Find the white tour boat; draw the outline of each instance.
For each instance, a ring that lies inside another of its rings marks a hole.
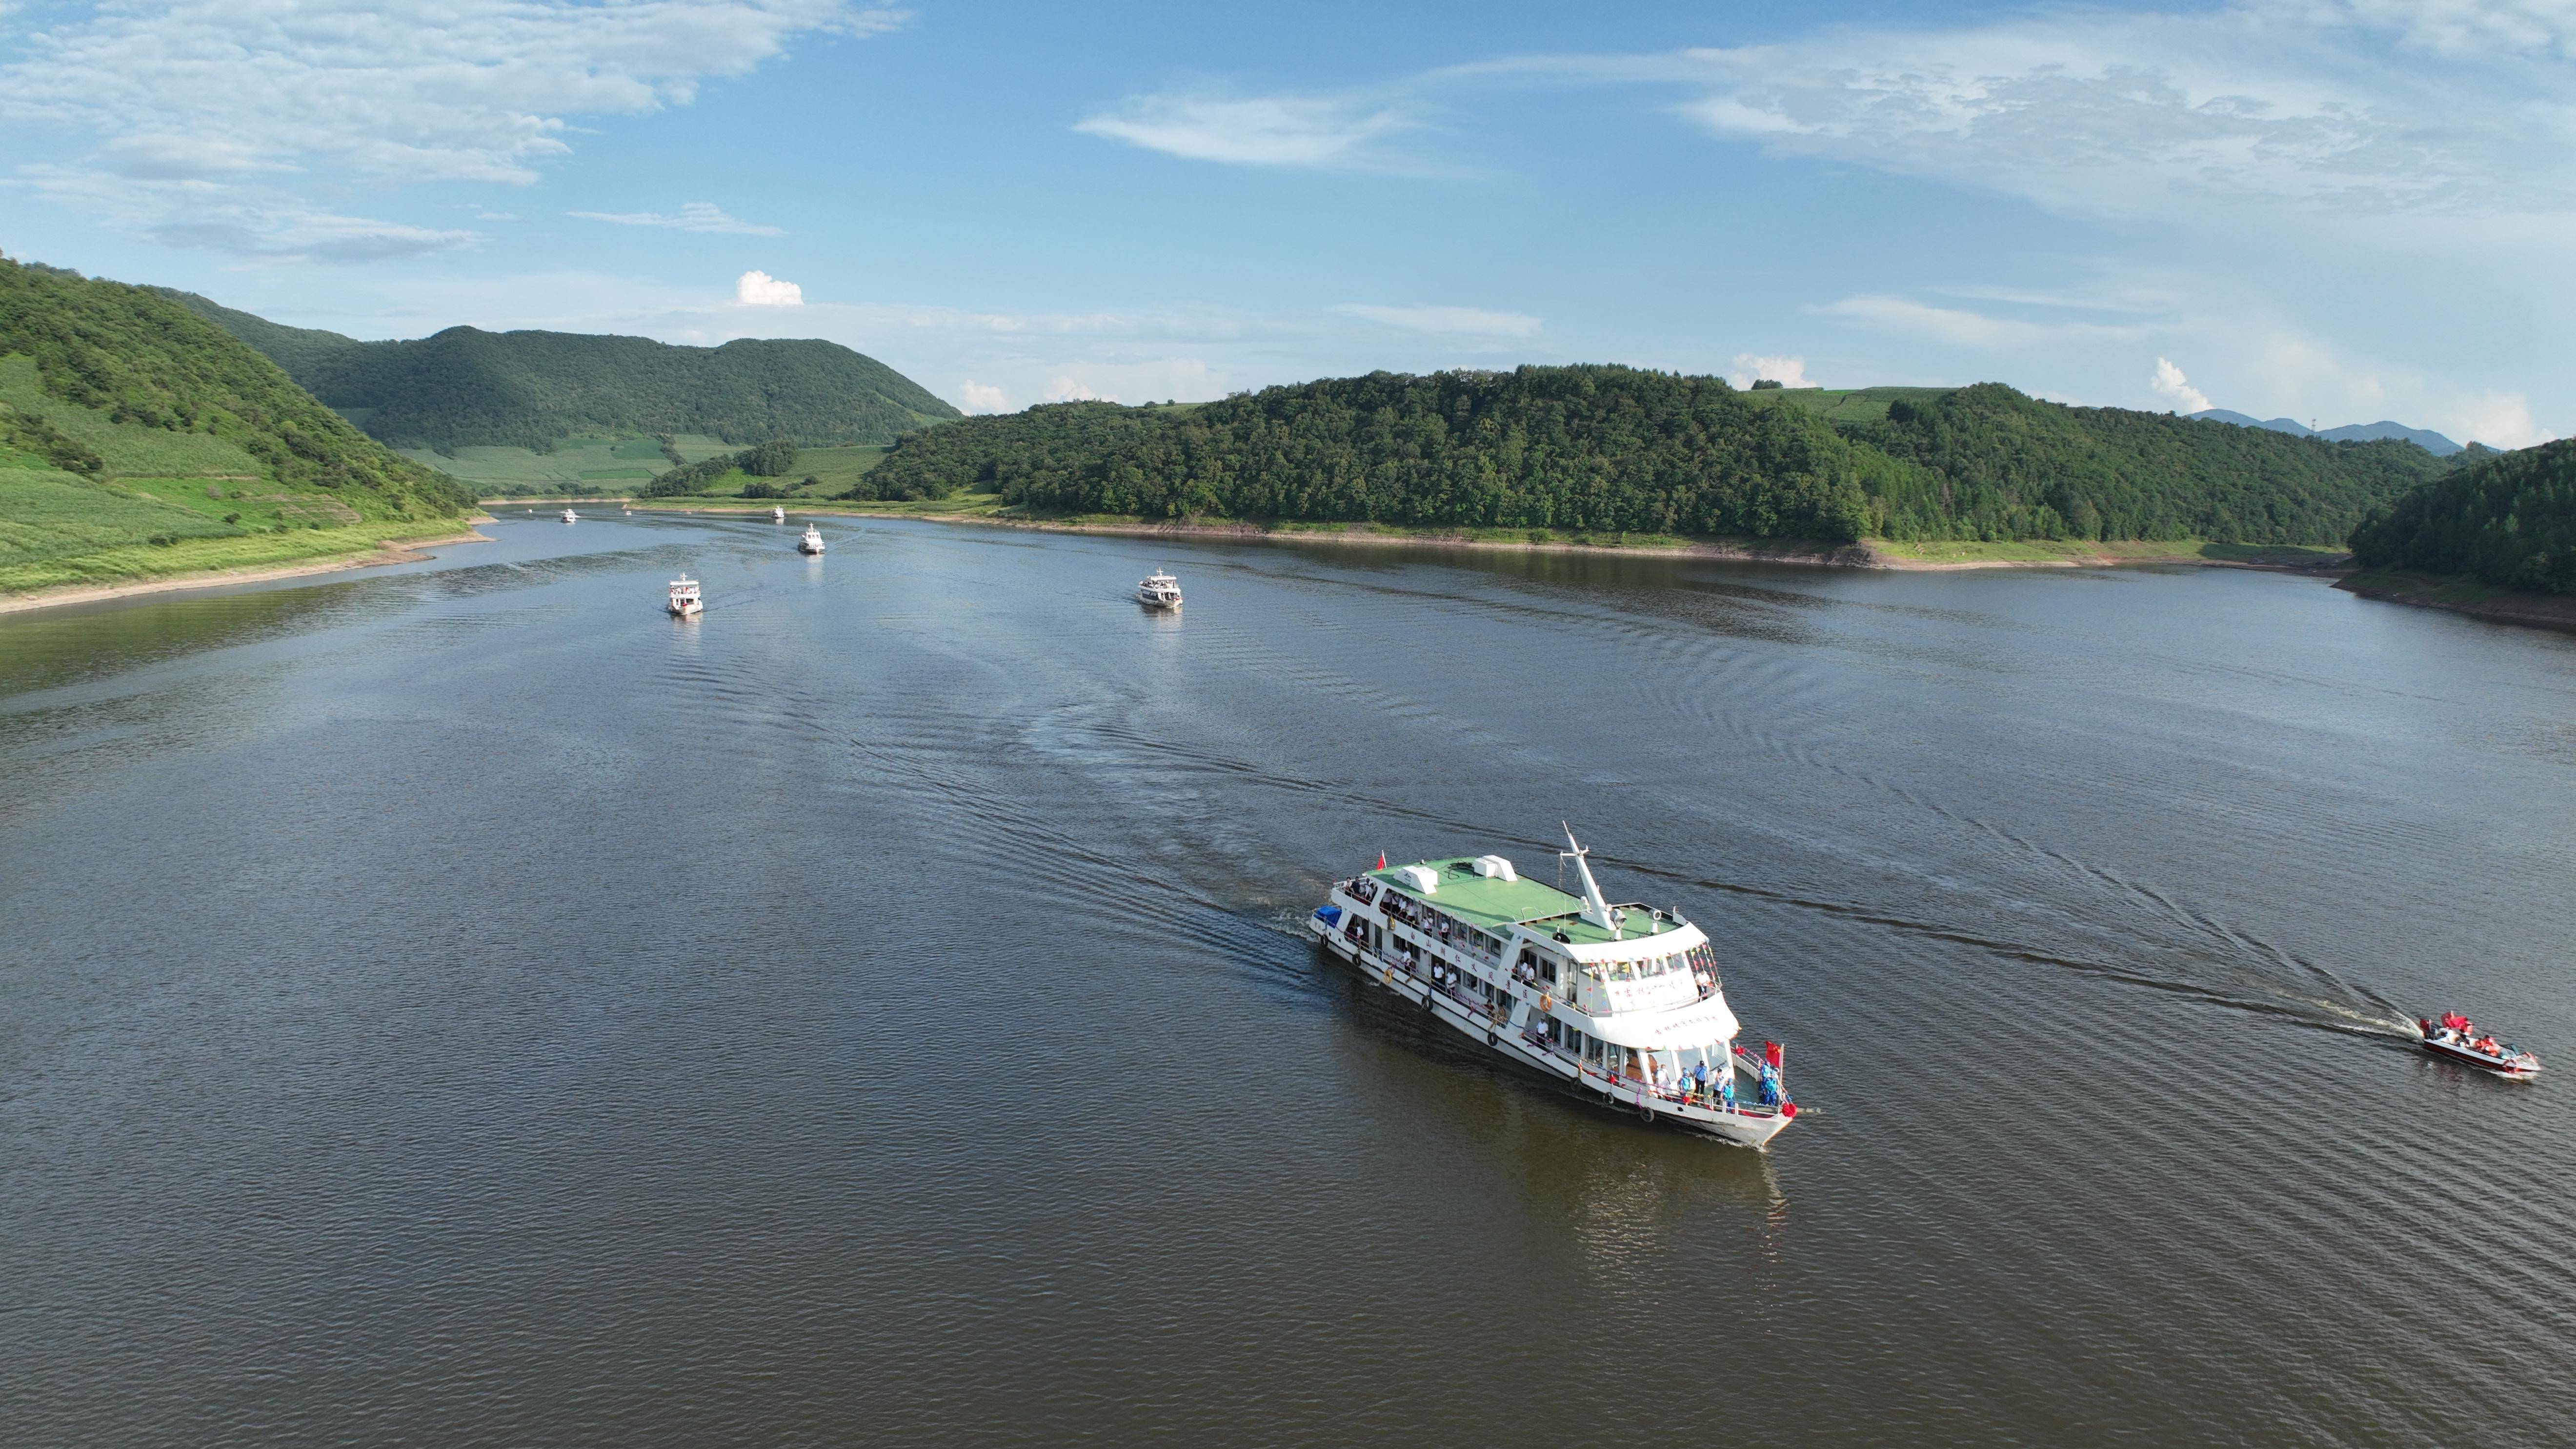
[[[1725,998],[1714,951],[1705,933],[1673,912],[1607,904],[1569,830],[1567,853],[1580,878],[1581,898],[1519,876],[1509,859],[1494,855],[1376,868],[1337,885],[1309,922],[1325,946],[1364,974],[1504,1057],[1616,1107],[1746,1146],[1763,1147],[1798,1115],[1784,1088],[1781,1047],[1766,1041],[1759,1056],[1734,1044],[1739,1025]]]
[[[786,520],[786,514],[783,505],[773,505],[773,522],[783,524]]]
[[[800,552],[809,555],[822,555],[825,551],[825,541],[818,528],[810,522],[800,538],[797,545]]]
[[[678,617],[688,617],[700,614],[703,610],[700,584],[684,575],[669,584],[669,612]]]
[[[576,522],[578,517],[574,509],[568,506],[562,510],[560,517],[563,522],[568,523]]]
[[[1177,608],[1183,604],[1182,595],[1176,579],[1164,571],[1158,570],[1140,582],[1137,597],[1141,603],[1150,607]]]

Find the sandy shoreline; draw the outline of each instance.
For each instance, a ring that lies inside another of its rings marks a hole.
[[[2223,559],[2164,546],[2143,553],[2088,549],[2056,557],[1945,560],[1904,557],[1867,542],[1843,544],[1704,539],[1616,544],[1473,537],[1444,532],[1386,532],[1360,525],[1282,528],[1249,522],[1153,522],[1022,518],[970,512],[941,512],[829,500],[672,499],[629,500],[631,511],[706,516],[767,514],[774,505],[808,517],[876,517],[1050,532],[1175,539],[1191,538],[1639,557],[1695,558],[1817,567],[1939,572],[2008,569],[2087,569],[2124,566],[2177,565],[2238,568],[2327,576],[2341,571],[2342,564]],[[487,507],[509,500],[485,500]]]
[[[862,505],[802,510],[816,515],[843,514],[1046,531],[1140,537],[1236,539],[1337,544],[1642,557],[1700,558],[1822,567],[1922,571],[2101,567],[2186,564],[2315,572],[2293,566],[2210,559],[2197,554],[2169,551],[2141,554],[2090,552],[2046,559],[1928,560],[1897,557],[1865,542],[1848,544],[1701,540],[1678,543],[1609,544],[1474,538],[1455,534],[1388,533],[1362,529],[1274,529],[1251,523],[1104,523],[868,508]],[[729,512],[734,510],[691,508],[679,512]]]
[[[423,560],[431,556],[419,550],[462,543],[493,541],[487,536],[470,529],[462,534],[419,539],[386,540],[377,544],[372,552],[276,567],[202,571],[112,585],[76,585],[0,597],[0,614],[10,613],[151,594],[261,582]]]
[[[2513,593],[2462,585],[2457,581],[2422,576],[2360,573],[2339,579],[2333,586],[2363,598],[2452,612],[2494,622],[2576,633],[2576,597]],[[2461,596],[2444,597],[2446,591],[2457,590]]]

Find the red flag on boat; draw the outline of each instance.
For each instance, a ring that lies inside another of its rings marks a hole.
[[[1766,1063],[1776,1069],[1783,1067],[1783,1046],[1779,1043],[1766,1040],[1764,1044]]]
[[[1387,862],[1384,853],[1381,851],[1378,856],[1374,869],[1382,871],[1387,868]]]

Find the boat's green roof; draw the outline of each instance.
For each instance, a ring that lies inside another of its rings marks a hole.
[[[1439,870],[1437,890],[1425,898],[1398,879],[1398,867],[1367,872],[1367,876],[1496,936],[1509,938],[1512,925],[1548,922],[1546,933],[1563,932],[1573,944],[1603,944],[1615,939],[1608,931],[1580,917],[1583,899],[1528,878],[1507,881],[1475,874],[1470,857],[1416,862]],[[1656,924],[1645,906],[1630,906],[1627,942],[1644,938]]]

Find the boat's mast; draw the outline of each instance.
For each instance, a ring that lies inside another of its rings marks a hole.
[[[1587,851],[1576,842],[1568,823],[1565,827],[1570,851],[1558,853],[1564,858],[1570,858],[1575,862],[1581,881],[1585,906],[1580,917],[1610,932],[1614,940],[1623,939],[1623,932],[1588,867]]]

